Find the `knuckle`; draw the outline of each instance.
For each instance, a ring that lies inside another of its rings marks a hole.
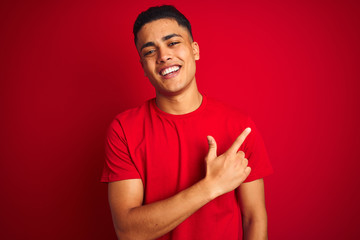
[[[216,147],[216,144],[213,144],[209,145],[209,148],[212,149],[216,149],[217,145]]]
[[[241,133],[238,137],[239,140],[243,140],[245,138],[245,134],[243,133]]]
[[[245,140],[246,136],[243,132],[242,134],[240,134],[238,138],[239,140],[239,141],[243,142]]]
[[[238,151],[237,153],[240,157],[245,158],[245,153],[242,151]]]
[[[230,158],[232,154],[228,151],[227,150],[224,154],[223,152],[223,156],[226,158]]]

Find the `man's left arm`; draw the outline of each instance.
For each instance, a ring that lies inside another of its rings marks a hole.
[[[264,240],[268,239],[267,228],[267,215],[265,206],[265,202],[264,183],[263,179],[258,179],[253,181],[241,184],[237,190],[238,197],[241,210],[243,230],[243,240]]]

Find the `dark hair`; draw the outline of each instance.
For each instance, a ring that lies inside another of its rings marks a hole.
[[[151,7],[147,10],[140,13],[137,18],[134,24],[133,29],[134,39],[135,45],[137,41],[137,34],[143,26],[147,23],[157,20],[167,18],[176,20],[179,25],[185,27],[188,31],[190,35],[191,39],[193,39],[190,23],[186,17],[173,6],[169,5],[161,5],[163,6],[159,6]]]

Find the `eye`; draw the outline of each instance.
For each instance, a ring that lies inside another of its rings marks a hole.
[[[181,42],[172,42],[168,45],[171,46],[173,46],[179,44]]]
[[[146,57],[144,56],[148,56],[155,52],[155,50],[153,49],[151,50],[150,50],[146,52],[145,52],[143,56]]]

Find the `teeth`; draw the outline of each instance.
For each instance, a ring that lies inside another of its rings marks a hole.
[[[175,66],[167,68],[161,72],[161,75],[164,76],[171,73],[176,71],[180,69],[180,67],[178,66]]]

